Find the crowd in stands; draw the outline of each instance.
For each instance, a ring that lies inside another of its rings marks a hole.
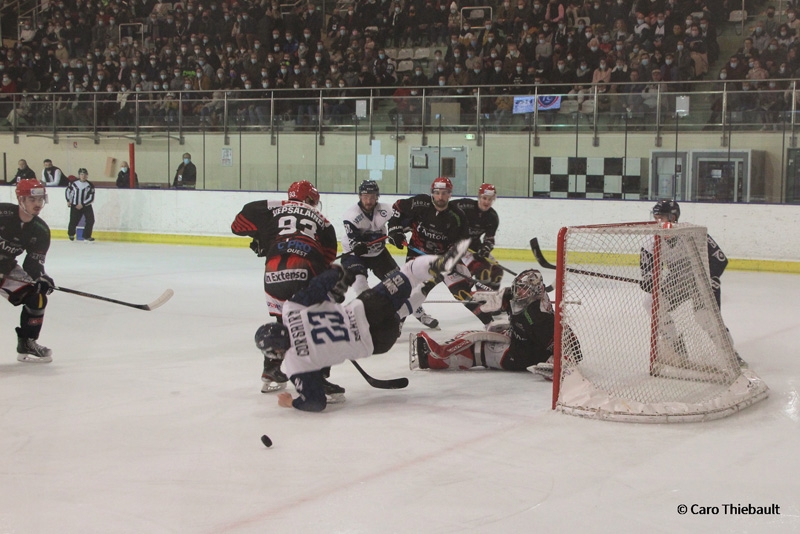
[[[732,0],[497,0],[491,2],[440,0],[357,0],[343,9],[332,9],[324,21],[320,5],[301,3],[283,13],[278,2],[247,0],[191,0],[168,3],[161,0],[49,0],[33,25],[25,25],[15,46],[3,48],[0,58],[0,119],[9,115],[16,100],[16,120],[49,120],[53,110],[36,101],[47,99],[68,122],[91,123],[93,107],[80,104],[98,100],[97,120],[104,126],[131,124],[134,98],[144,101],[141,113],[153,119],[173,121],[179,114],[215,125],[220,119],[225,95],[249,99],[236,104],[230,114],[250,124],[268,124],[272,109],[268,96],[273,89],[294,88],[291,101],[274,101],[276,113],[311,123],[319,113],[316,89],[327,88],[324,114],[334,121],[346,120],[354,111],[353,99],[368,88],[380,88],[383,95],[395,95],[399,116],[416,117],[420,87],[430,96],[471,95],[482,85],[482,112],[501,120],[509,113],[509,96],[534,92],[570,94],[580,105],[594,92],[622,95],[606,101],[618,111],[653,109],[655,92],[692,90],[680,83],[698,79],[715,80],[733,90],[747,91],[731,101],[728,110],[762,110],[765,122],[778,114],[790,98],[788,79],[797,76],[800,21],[791,5],[782,17],[772,7],[742,35],[742,48],[722,58],[716,30],[740,4]],[[399,74],[397,62],[387,51],[407,47],[431,47],[430,61]],[[487,6],[484,19],[464,18],[461,8]],[[475,98],[463,100],[462,111],[474,112]],[[721,101],[711,108],[717,114],[722,113]]]

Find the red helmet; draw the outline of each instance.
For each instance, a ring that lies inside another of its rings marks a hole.
[[[492,184],[487,183],[483,183],[479,188],[478,192],[478,196],[488,195],[491,196],[496,196],[497,192],[495,186]]]
[[[35,179],[21,179],[16,186],[16,197],[23,197],[31,196],[35,197],[43,197],[47,202],[47,197],[45,184]]]
[[[453,187],[452,183],[450,179],[446,177],[437,177],[433,182],[431,188],[431,193],[437,190],[445,190],[452,193]]]
[[[306,180],[303,180],[292,183],[288,190],[288,196],[289,200],[294,200],[304,202],[312,206],[316,206],[319,202],[321,196],[315,186]]]

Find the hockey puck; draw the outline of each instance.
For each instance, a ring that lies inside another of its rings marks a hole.
[[[266,434],[261,436],[261,442],[268,448],[272,446],[272,441]]]

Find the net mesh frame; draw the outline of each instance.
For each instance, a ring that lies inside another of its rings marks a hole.
[[[769,389],[752,371],[740,368],[735,350],[716,303],[709,276],[706,228],[689,224],[648,222],[561,228],[558,242],[553,408],[569,414],[602,419],[639,422],[700,421],[727,416],[766,397]]]

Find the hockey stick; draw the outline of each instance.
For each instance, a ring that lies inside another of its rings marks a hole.
[[[404,377],[393,379],[384,380],[375,378],[366,373],[360,365],[355,360],[349,360],[367,382],[371,386],[378,389],[402,389],[407,387],[409,383],[408,379]]]
[[[567,267],[564,269],[568,272],[618,281],[630,283],[634,283],[638,285],[640,281],[636,279],[596,272]],[[530,240],[530,246],[532,251],[538,262],[543,268],[555,270],[557,267],[546,260],[538,244],[538,239],[535,237]]]
[[[175,292],[171,289],[165,290],[163,294],[149,304],[135,304],[97,295],[63,287],[54,287],[54,289],[60,291],[77,295],[92,299],[104,301],[146,311],[151,311],[161,306],[171,299]]]
[[[488,257],[478,256],[484,259],[489,263],[497,266],[507,273],[517,276],[519,274],[509,269],[508,269],[492,258]],[[476,251],[469,249],[469,250],[473,255],[477,255]]]
[[[388,239],[388,235],[364,244],[368,247]],[[335,260],[339,259],[347,255],[353,254],[353,251],[349,251],[341,254],[335,257],[334,260]]]
[[[165,290],[163,294],[149,304],[136,304],[118,300],[60,286],[53,286],[54,290],[103,301],[143,310],[147,311],[151,311],[161,306],[171,299],[174,294],[172,289]],[[30,284],[30,281],[6,276],[6,279]]]
[[[496,265],[504,271],[515,276],[519,274],[507,268],[492,258],[486,257],[485,260],[491,264]],[[549,293],[554,289],[552,285],[545,286],[545,291]],[[475,253],[471,249],[470,252]]]

